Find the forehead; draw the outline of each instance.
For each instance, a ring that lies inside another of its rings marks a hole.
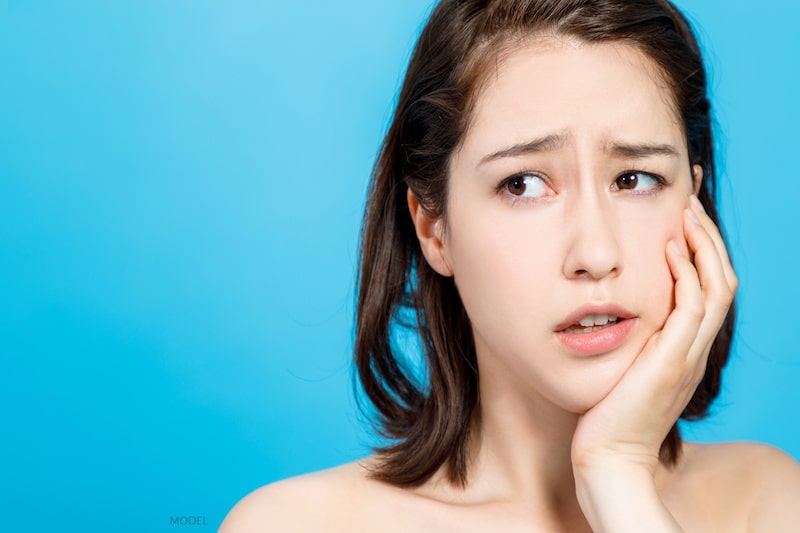
[[[600,145],[619,140],[628,141],[669,142],[685,150],[682,125],[674,106],[672,93],[666,85],[656,64],[635,47],[622,43],[588,43],[570,38],[549,36],[536,38],[509,48],[492,64],[476,97],[462,150],[479,149],[488,150],[538,137],[556,134],[564,138]]]

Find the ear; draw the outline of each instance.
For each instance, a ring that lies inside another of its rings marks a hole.
[[[694,164],[692,167],[693,192],[695,196],[699,193],[703,178],[703,170],[702,166],[698,164]]]
[[[452,276],[453,272],[445,257],[445,249],[443,241],[443,220],[431,218],[425,211],[410,188],[407,189],[407,201],[410,213],[423,254],[429,265],[439,274],[446,277]]]

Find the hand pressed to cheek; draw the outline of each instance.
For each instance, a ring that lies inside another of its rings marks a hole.
[[[738,280],[733,270],[727,250],[719,230],[707,214],[697,197],[693,195],[690,199],[690,211],[696,216],[692,219],[701,225],[705,230],[711,239],[720,261],[728,288],[735,294],[738,287]]]
[[[738,286],[738,282],[722,239],[719,230],[705,212],[697,198],[693,196],[685,216],[686,240],[694,256],[694,262],[703,298],[703,314],[697,341],[705,340],[707,344],[705,351],[709,349],[727,314]]]
[[[695,196],[691,196],[688,208],[684,210],[682,220],[683,235],[679,241],[671,240],[667,246],[667,259],[675,281],[675,305],[663,329],[655,335],[655,342],[664,354],[664,363],[668,364],[670,359],[668,352],[673,351],[690,365],[685,369],[690,383],[682,389],[687,403],[704,373],[709,351],[730,306],[736,289],[736,279],[719,231],[705,212]],[[673,362],[682,361],[673,357]]]
[[[655,353],[662,353],[655,360],[661,359],[665,371],[663,385],[675,388],[676,405],[681,411],[689,401],[704,374],[711,346],[724,320],[732,301],[735,290],[735,276],[717,228],[703,210],[696,198],[692,197],[690,208],[685,211],[683,220],[685,239],[693,259],[678,249],[674,242],[669,242],[667,254],[671,270],[675,278],[675,308],[654,343]],[[671,413],[676,419],[680,411]]]
[[[648,285],[640,296],[646,308],[658,310],[655,316],[649,320],[651,331],[656,332],[661,330],[670,314],[675,309],[675,277],[668,263],[668,247],[670,242],[674,243],[678,253],[683,255],[693,262],[694,251],[690,248],[685,231],[685,218],[692,194],[699,186],[702,175],[702,168],[698,165],[694,165],[691,173],[684,174],[676,178],[657,211],[648,211],[645,219],[631,221],[631,225],[642,225],[647,233],[647,237],[641,237],[636,241],[639,248],[629,252],[636,269],[636,275],[647,279]],[[643,263],[648,256],[661,258],[654,267],[653,262]]]
[[[654,333],[629,370],[607,397],[585,415],[573,440],[573,457],[579,464],[596,463],[597,457],[626,456],[655,466],[662,441],[691,398],[704,375],[710,348],[725,318],[735,293],[737,282],[721,237],[715,226],[694,197],[682,218],[683,235],[680,240],[670,240],[666,247],[666,258],[674,280],[675,304],[663,327]],[[681,240],[687,247],[689,254],[681,249]],[[690,260],[689,253],[694,254],[694,261]]]

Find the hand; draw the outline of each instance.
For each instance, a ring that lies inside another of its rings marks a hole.
[[[591,484],[602,478],[607,490],[610,475],[615,483],[625,483],[622,477],[629,475],[639,483],[646,482],[648,475],[651,483],[656,470],[661,444],[691,398],[704,374],[710,348],[726,316],[738,284],[720,233],[694,195],[690,201],[691,207],[684,212],[683,228],[688,249],[694,256],[694,262],[671,240],[667,245],[667,261],[675,282],[675,308],[667,319],[663,328],[651,337],[633,364],[612,391],[600,402],[581,417],[573,437],[572,456],[579,496],[590,508],[597,495]],[[654,484],[648,488],[655,495]]]

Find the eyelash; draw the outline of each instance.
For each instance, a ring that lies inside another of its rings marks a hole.
[[[511,194],[507,189],[508,185],[515,180],[526,177],[534,177],[540,179],[549,187],[549,184],[547,179],[539,173],[528,171],[520,171],[502,180],[496,187],[496,192],[506,197],[511,203],[511,205],[516,205],[521,202],[524,203],[536,202],[541,201],[541,198],[532,198],[519,196]]]
[[[507,190],[507,186],[514,180],[526,177],[534,177],[542,180],[545,184],[549,186],[548,180],[538,172],[526,171],[520,171],[502,180],[496,188],[496,192],[505,196],[515,205],[520,202],[528,203],[541,201],[543,198],[528,198],[511,194]],[[655,181],[655,185],[650,189],[642,191],[628,190],[628,194],[632,194],[638,196],[652,196],[669,186],[669,182],[661,175],[641,170],[628,169],[616,175],[612,183],[613,185],[621,178],[627,175],[636,174],[647,176]],[[615,189],[621,191],[628,189]]]
[[[617,176],[614,180],[614,185],[621,178],[627,175],[641,175],[646,176],[653,180],[655,184],[652,188],[642,191],[628,190],[628,194],[632,194],[638,196],[653,196],[657,194],[666,187],[669,185],[665,178],[657,174],[640,170],[627,170],[617,175]],[[619,191],[627,189],[616,189]]]

